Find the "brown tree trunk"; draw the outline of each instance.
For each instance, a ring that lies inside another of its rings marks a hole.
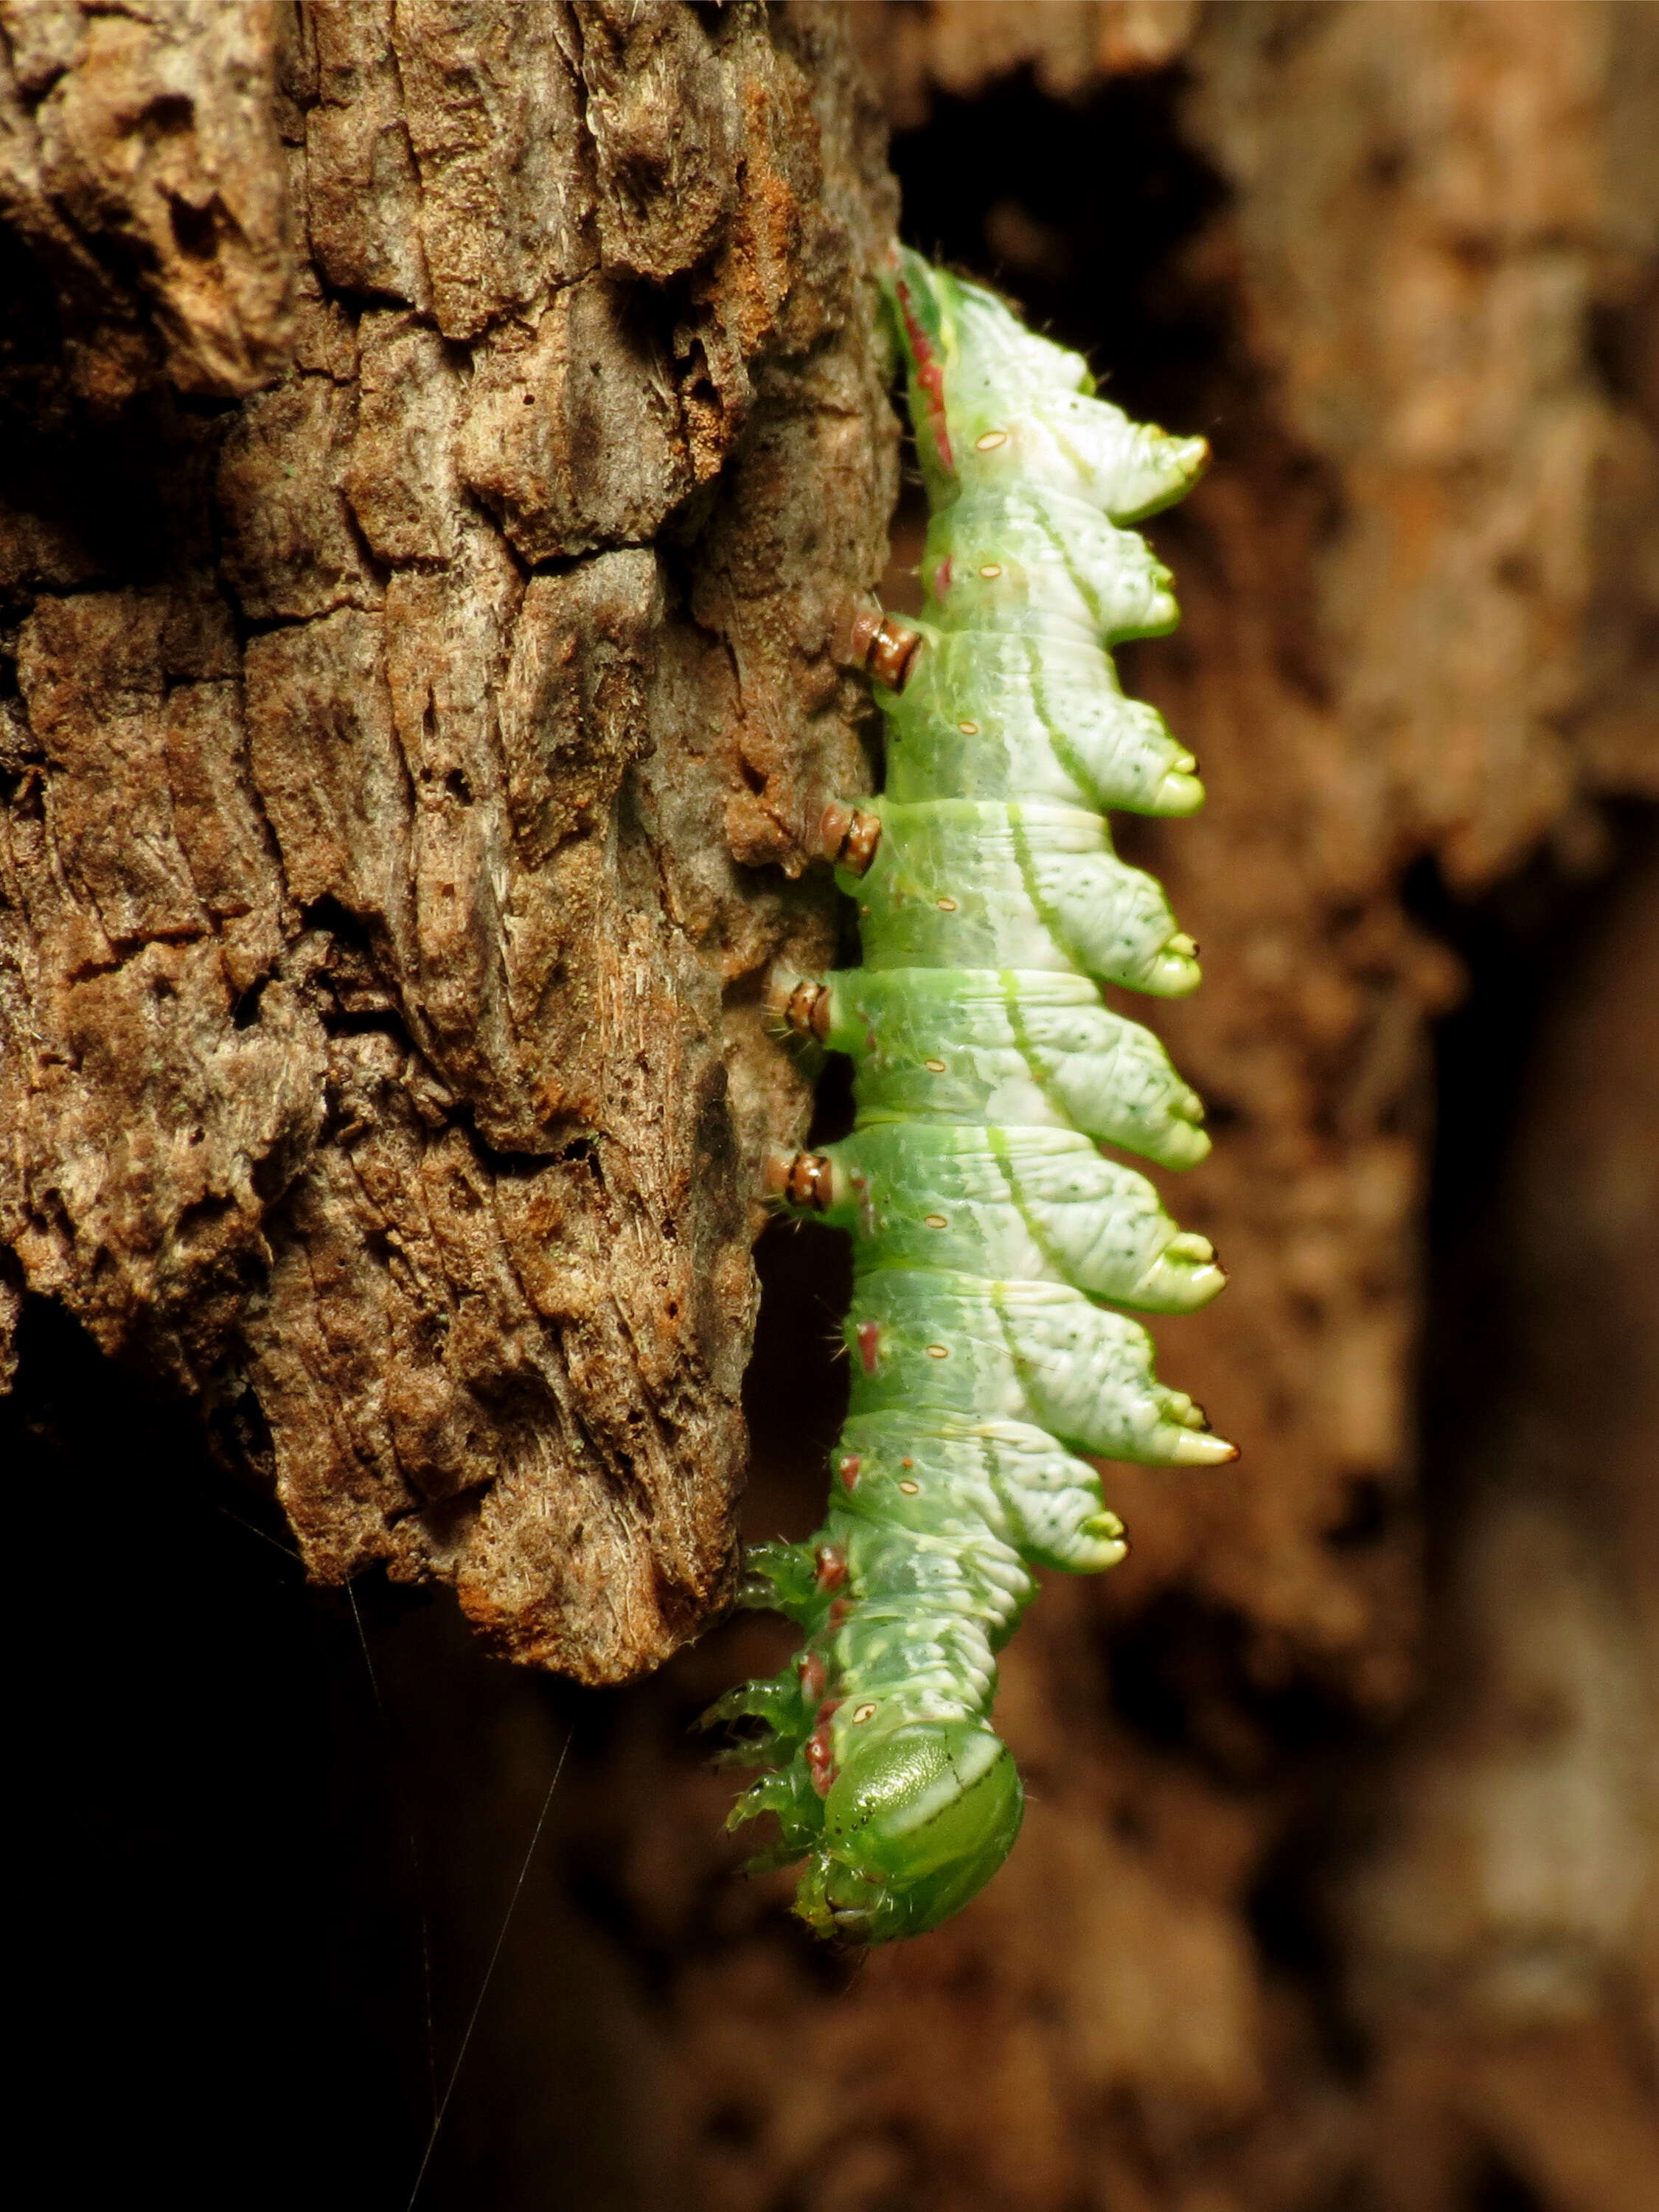
[[[838,595],[870,586],[883,562],[896,433],[880,386],[868,270],[894,212],[872,109],[822,13],[478,0],[325,0],[301,8],[176,0],[137,10],[8,4],[4,207],[13,237],[1,557],[6,597],[0,1224],[5,1319],[25,1295],[58,1301],[112,1353],[199,1406],[223,1452],[273,1483],[313,1576],[444,1578],[496,1649],[598,1681],[651,1666],[699,1627],[727,1588],[745,1443],[738,1393],[752,1335],[757,1151],[800,1129],[803,1085],[760,1029],[757,993],[774,955],[822,960],[832,939],[829,886],[794,884],[825,797],[862,781],[858,692],[829,656]]]

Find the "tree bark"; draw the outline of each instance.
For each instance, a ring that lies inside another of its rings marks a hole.
[[[880,573],[896,462],[867,272],[895,215],[878,131],[830,15],[635,1],[319,0],[302,8],[164,0],[137,11],[9,3],[3,198],[19,310],[5,360],[3,860],[0,1319],[29,1296],[60,1302],[106,1349],[199,1406],[222,1453],[274,1485],[314,1577],[441,1577],[495,1649],[599,1681],[649,1667],[697,1629],[727,1590],[745,1440],[738,1395],[752,1333],[758,1151],[802,1129],[804,1085],[762,1031],[758,992],[774,956],[822,961],[833,941],[832,893],[799,878],[824,798],[864,781],[858,690],[829,653],[838,600]]]

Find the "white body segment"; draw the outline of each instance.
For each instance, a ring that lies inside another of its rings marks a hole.
[[[830,1046],[855,1055],[855,1092],[861,1123],[896,1119],[1075,1129],[1175,1169],[1194,1165],[1209,1153],[1200,1100],[1177,1074],[1152,1033],[1103,1006],[1092,984],[1077,974],[985,970],[859,971],[832,979]]]
[[[998,1278],[1066,1283],[1091,1295],[1144,1310],[1187,1312],[1209,1302],[1224,1281],[1208,1243],[1178,1231],[1149,1181],[1132,1170],[1109,1161],[1079,1133],[1039,1127],[1003,1128],[893,1122],[871,1124],[829,1151],[835,1175],[829,1219],[859,1234],[866,1266],[939,1268]]]
[[[927,738],[930,727],[944,723],[962,739],[962,781],[975,790],[1001,789],[1010,799],[1101,811],[1118,806],[1147,813],[1186,814],[1202,802],[1194,758],[1173,738],[1155,708],[1121,694],[1109,655],[1093,641],[1071,645],[1018,635],[926,633],[915,672],[902,694],[878,693],[888,722],[887,798],[901,804],[936,796],[937,777]]]
[[[882,844],[866,876],[842,879],[859,899],[866,966],[1070,970],[1163,997],[1183,995],[1200,980],[1191,942],[1180,933],[1157,879],[1117,859],[1102,817],[1071,808],[951,799],[901,806],[884,799],[875,805],[883,823]]]
[[[1071,1287],[1048,1282],[992,1281],[971,1276],[891,1268],[859,1276],[846,1334],[863,1363],[857,1396],[862,1411],[926,1407],[1036,1425],[1075,1449],[1156,1464],[1213,1464],[1232,1456],[1232,1448],[1206,1432],[1190,1399],[1155,1382],[1152,1340],[1138,1323],[1096,1304]]]

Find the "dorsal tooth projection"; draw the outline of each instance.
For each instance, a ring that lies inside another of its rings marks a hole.
[[[1126,1312],[1185,1313],[1205,1304],[1224,1280],[1208,1242],[1177,1228],[1145,1176],[1102,1152],[1105,1143],[1170,1169],[1193,1165],[1208,1152],[1200,1104],[1150,1032],[1102,1002],[1103,982],[1156,996],[1182,995],[1199,981],[1196,952],[1153,878],[1115,856],[1105,811],[1185,816],[1203,800],[1195,763],[1150,706],[1123,696],[1108,648],[1174,626],[1170,578],[1129,525],[1182,495],[1206,460],[1205,443],[1136,424],[1098,396],[1081,357],[1028,331],[996,296],[896,249],[884,283],[931,512],[918,623],[860,607],[845,624],[844,658],[869,673],[888,726],[888,786],[878,799],[830,803],[817,842],[859,908],[862,964],[827,976],[775,976],[770,1005],[781,1030],[852,1057],[856,1124],[843,1142],[772,1161],[768,1188],[779,1205],[851,1234],[856,1278],[845,1334],[852,1384],[824,1527],[805,1543],[752,1547],[744,1595],[799,1623],[805,1644],[784,1674],[736,1688],[707,1717],[749,1724],[731,1759],[766,1770],[734,1808],[732,1826],[769,1813],[780,1834],[756,1864],[804,1863],[796,1909],[817,1932],[866,1944],[927,1931],[961,1907],[1001,1865],[1019,1829],[1024,1798],[1014,1762],[989,1723],[998,1653],[1033,1594],[1035,1566],[1098,1572],[1124,1555],[1123,1534],[1085,1454],[1170,1467],[1212,1466],[1235,1455],[1189,1398],[1158,1382],[1148,1333]]]

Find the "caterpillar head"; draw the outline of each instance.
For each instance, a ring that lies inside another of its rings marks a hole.
[[[1175,439],[1152,426],[1137,424],[1097,394],[1084,357],[1026,329],[1006,304],[988,289],[929,266],[919,255],[897,247],[882,277],[907,380],[918,458],[933,509],[949,505],[965,487],[1030,483],[1092,503],[1120,524],[1142,519],[1183,495],[1206,465],[1209,450],[1202,438]]]
[[[796,1909],[817,1933],[872,1945],[928,1931],[963,1906],[1002,1865],[1018,1832],[1024,1804],[1014,1759],[993,1732],[979,1723],[957,1722],[908,1723],[851,1747],[825,1797],[823,1836],[799,1885]]]

